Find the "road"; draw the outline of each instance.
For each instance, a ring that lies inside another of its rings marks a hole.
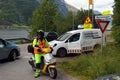
[[[38,78],[34,78],[34,71],[30,68],[32,67],[28,64],[28,60],[30,56],[30,52],[29,54],[26,49],[27,48],[27,44],[21,44],[23,45],[19,45],[21,52],[21,57],[15,61],[11,62],[12,61],[7,61],[0,63],[0,80],[52,80],[54,79],[52,79],[47,75],[43,74]],[[78,80],[75,78],[71,77],[71,76],[60,71],[61,70],[57,68],[58,72],[58,75],[56,79],[55,80]]]

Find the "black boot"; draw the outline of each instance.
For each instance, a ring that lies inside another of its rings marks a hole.
[[[36,66],[36,71],[34,77],[36,78],[40,76],[40,70],[41,72],[40,67],[40,63],[37,63]]]
[[[31,59],[28,61],[31,66],[34,67],[35,67],[34,61]]]

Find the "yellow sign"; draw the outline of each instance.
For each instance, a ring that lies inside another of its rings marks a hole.
[[[92,29],[92,22],[89,16],[88,15],[84,23],[84,29]]]
[[[93,5],[93,0],[89,0],[89,5]]]
[[[104,10],[102,14],[105,15],[110,15],[110,10],[106,10],[105,12]]]

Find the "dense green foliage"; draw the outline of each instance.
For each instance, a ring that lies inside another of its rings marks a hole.
[[[31,31],[30,36],[31,37],[33,37],[38,29],[43,29],[45,31],[55,31],[59,33],[60,34],[61,34],[67,31],[72,29],[73,25],[73,16],[72,12],[69,12],[67,16],[64,17],[64,15],[63,17],[60,11],[58,11],[58,5],[54,2],[51,0],[43,0],[40,5],[39,8],[34,11],[33,14],[32,18],[30,18]]]
[[[65,27],[62,27],[64,22],[64,17],[62,17],[61,13],[58,11],[55,16],[53,21],[55,26],[55,31],[60,34],[62,34],[64,32],[63,28]]]
[[[84,22],[87,16],[91,16],[90,17],[92,22],[92,10],[88,10],[90,11],[86,10],[80,9],[77,13],[75,17],[75,27],[76,25],[75,29],[76,29],[78,25],[83,25]],[[97,24],[95,20],[95,15],[93,13],[93,25],[94,23],[93,28],[98,28]],[[88,14],[89,12],[89,15]]]
[[[57,11],[57,4],[51,0],[43,0],[41,3],[41,4],[38,9],[36,9],[33,13],[32,18],[30,18],[31,31],[31,35],[34,35],[35,34],[37,30],[42,29],[45,31],[52,30],[53,29],[54,31],[54,27],[53,23],[54,17]]]
[[[118,44],[116,45],[120,45],[120,9],[119,11],[120,5],[120,0],[114,0],[115,4],[114,5],[113,14],[114,12],[113,19],[113,27],[112,32],[113,30],[112,37],[113,35],[115,42]]]
[[[116,26],[120,26],[120,9],[119,11],[120,5],[120,0],[114,0],[115,3],[113,9],[114,7],[113,14],[114,12],[113,17],[113,25]]]
[[[102,54],[101,51],[98,50],[93,53],[89,54],[86,55],[86,54],[81,55],[70,60],[65,61],[60,63],[60,66],[58,66],[64,70],[62,71],[64,71],[76,77],[80,78],[80,80],[94,80],[99,77],[111,74],[119,74],[120,72],[120,66],[119,62],[120,60],[119,56],[120,56],[119,52],[120,48],[114,47],[116,45],[112,44],[108,44],[106,48],[105,47]]]
[[[26,24],[27,26],[28,22],[28,18],[30,18],[32,14],[32,10],[33,11],[38,7],[39,3],[35,0],[1,0],[0,3],[0,25],[4,25],[19,24]]]
[[[80,9],[82,10],[78,11],[76,16],[75,19],[76,26],[80,24],[83,24],[85,20],[87,15],[88,15],[88,11],[86,10]]]
[[[69,30],[76,29],[78,28],[76,27],[80,24],[84,25],[82,24],[84,24],[84,19],[85,21],[86,16],[88,16],[88,10],[82,10],[82,9],[75,14],[76,13],[70,12],[66,15],[68,16],[63,17],[61,13],[62,12],[59,12],[57,8],[57,4],[51,0],[46,0],[42,1],[42,2],[38,9],[36,9],[33,13],[32,18],[29,19],[31,28],[30,37],[33,37],[38,29],[43,29],[45,31],[55,31],[60,35]]]

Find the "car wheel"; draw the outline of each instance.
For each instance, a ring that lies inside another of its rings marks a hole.
[[[64,48],[60,48],[57,52],[57,56],[61,57],[65,57],[67,53],[67,52]]]
[[[14,50],[12,50],[9,57],[9,60],[12,61],[16,60],[17,56],[17,52]]]

